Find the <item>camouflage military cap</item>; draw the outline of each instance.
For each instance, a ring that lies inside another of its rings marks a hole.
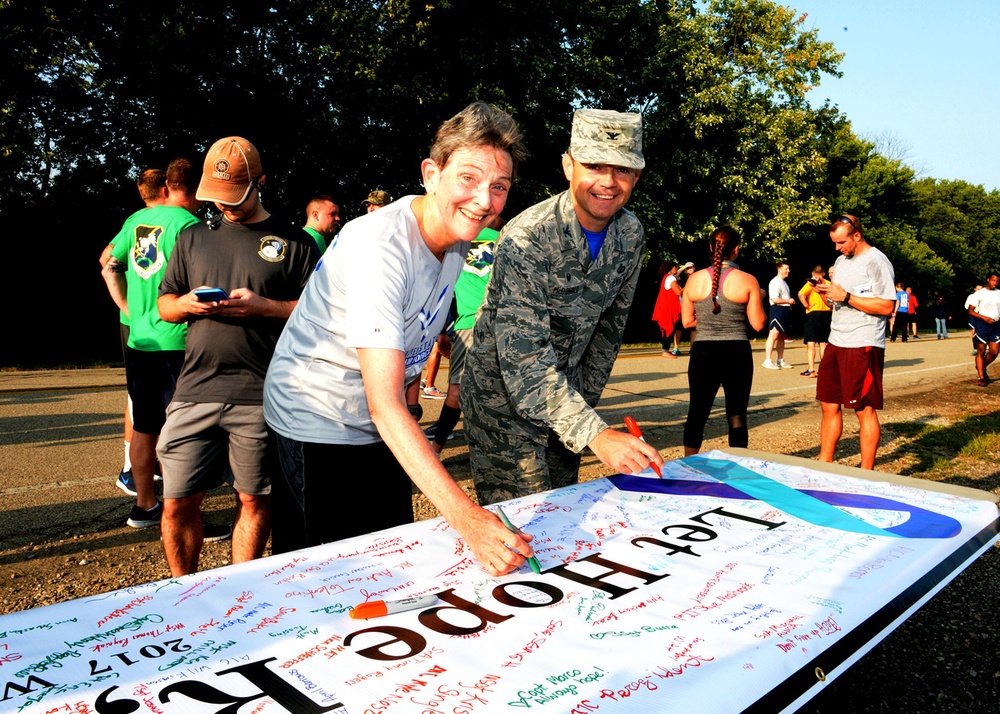
[[[367,198],[361,203],[365,204],[369,204],[377,206],[385,206],[392,202],[391,196],[387,191],[381,190],[374,190],[369,193]]]
[[[574,113],[571,138],[570,151],[574,159],[583,163],[597,163],[639,169],[644,168],[645,162],[642,152],[642,118],[640,114],[594,109],[579,109]]]

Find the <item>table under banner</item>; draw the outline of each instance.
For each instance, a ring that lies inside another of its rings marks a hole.
[[[647,474],[606,478],[503,503],[508,519],[532,536],[541,574],[525,568],[494,578],[477,565],[465,544],[441,518],[295,552],[0,617],[0,713],[268,713],[553,712],[581,713],[793,711],[863,655],[998,538],[998,509],[992,494],[736,448],[666,462],[662,479]],[[421,607],[366,620],[350,618],[351,608],[368,601],[394,601],[432,595]],[[367,504],[337,504],[335,511],[360,517],[378,506],[377,495]]]

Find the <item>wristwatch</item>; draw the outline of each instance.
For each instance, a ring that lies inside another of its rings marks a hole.
[[[847,292],[845,296],[845,299],[843,300],[843,304],[849,306],[851,303],[851,293]]]

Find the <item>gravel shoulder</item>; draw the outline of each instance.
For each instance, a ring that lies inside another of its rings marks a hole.
[[[800,710],[804,712],[995,712],[1000,696],[1000,628],[996,627],[995,613],[1000,612],[1000,548],[995,545],[881,643]],[[121,504],[97,499],[94,505],[82,502],[60,522],[42,526],[28,525],[0,541],[0,614],[30,608],[169,577],[156,529],[135,530],[121,526]],[[892,394],[882,415],[883,434],[876,470],[977,488],[1000,495],[1000,451],[974,457],[965,456],[919,434],[928,424],[943,429],[1000,415],[999,386],[983,390],[966,378],[951,383],[928,382],[903,394]],[[818,454],[819,415],[815,408],[795,409],[751,404],[750,448],[810,458]],[[665,459],[680,458],[680,417],[675,415],[644,427],[647,440],[660,446]],[[443,455],[444,464],[473,499],[465,442],[460,430]],[[207,496],[204,507],[209,517],[220,521],[233,518],[233,495],[218,488]],[[856,420],[848,414],[838,456],[841,464],[858,465]],[[229,544],[206,543],[201,562],[202,570],[229,564]],[[713,414],[704,449],[726,446],[720,418]],[[585,459],[580,478],[587,481],[610,473],[592,457]],[[414,509],[419,519],[438,515],[422,494],[414,493]],[[431,424],[435,415],[431,409],[423,421]]]

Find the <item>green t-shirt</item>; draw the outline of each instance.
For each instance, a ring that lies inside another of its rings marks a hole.
[[[325,238],[320,232],[310,227],[303,227],[303,230],[313,238],[319,250],[320,256],[327,250],[327,244]]]
[[[144,207],[131,215],[125,222],[120,230],[110,242],[112,249],[117,242],[123,239],[123,236],[127,234],[126,228],[129,224],[129,221],[147,209]],[[124,310],[119,310],[119,315],[120,323],[127,327],[129,324],[129,320],[128,316]]]
[[[466,263],[456,283],[455,290],[455,298],[457,310],[457,316],[454,323],[454,329],[471,329],[474,325],[477,312],[484,299],[493,264],[493,251],[499,232],[485,227],[472,243],[466,257]]]
[[[200,221],[184,208],[170,206],[156,206],[139,212],[129,217],[112,243],[112,257],[127,263],[126,273],[130,331],[128,346],[143,351],[185,350],[186,325],[167,322],[161,319],[157,307],[159,287],[167,262],[176,242],[178,234],[184,229]]]

